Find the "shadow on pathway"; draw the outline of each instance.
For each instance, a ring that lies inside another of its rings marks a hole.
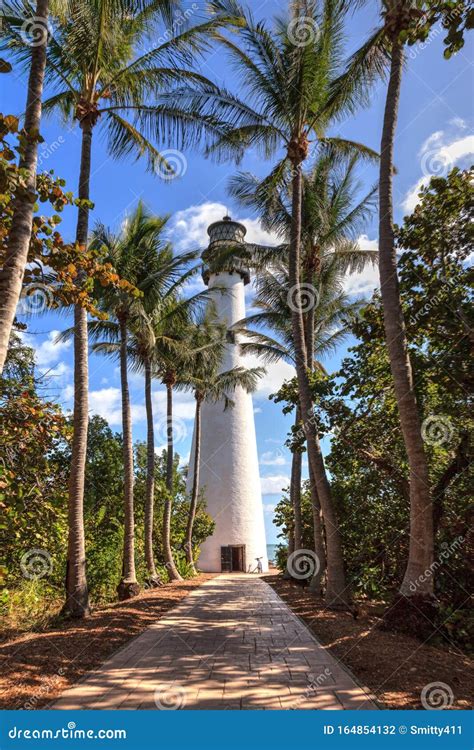
[[[189,709],[193,710],[212,709],[287,709],[291,710],[326,709],[377,709],[371,697],[316,639],[269,585],[255,575],[225,574],[208,581],[189,595],[168,614],[61,696],[51,707],[55,709]]]

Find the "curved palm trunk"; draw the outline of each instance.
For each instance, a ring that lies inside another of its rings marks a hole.
[[[408,564],[400,590],[403,595],[430,595],[433,591],[433,576],[422,575],[433,564],[433,524],[432,505],[427,464],[408,348],[404,321],[400,298],[393,224],[392,186],[394,142],[397,119],[403,61],[403,45],[395,40],[392,47],[391,67],[385,108],[381,146],[380,175],[379,268],[386,337],[392,375],[404,442],[410,468],[410,527]]]
[[[151,386],[152,381],[150,360],[147,358],[144,365],[145,377],[145,401],[147,424],[147,469],[146,482],[145,515],[144,521],[145,529],[145,560],[149,578],[149,582],[151,586],[159,585],[161,582],[156,570],[153,551],[153,530],[154,508],[154,485],[155,457],[153,413]]]
[[[12,223],[9,235],[5,262],[0,272],[0,373],[3,371],[11,330],[20,296],[31,236],[34,202],[24,194],[14,200]],[[28,171],[27,188],[30,194],[35,193],[38,143],[35,136],[39,133],[41,120],[43,85],[46,62],[46,52],[47,34],[45,34],[43,43],[33,47],[29,77],[24,126],[26,133],[32,138],[27,140],[25,151],[19,162],[19,167]],[[40,23],[46,31],[49,0],[38,0],[36,6],[36,23]]]
[[[165,381],[167,396],[167,461],[166,482],[167,492],[164,505],[162,536],[163,553],[164,553],[166,567],[171,581],[176,580],[183,580],[177,569],[174,560],[171,545],[171,517],[173,493],[174,448],[173,443],[173,403],[172,399],[174,378],[168,377]]]
[[[74,401],[73,434],[68,505],[68,548],[66,582],[66,600],[63,611],[71,617],[86,617],[89,613],[89,604],[86,574],[85,543],[83,509],[88,423],[88,343],[87,310],[76,304],[74,311]],[[87,119],[81,123],[82,135],[80,173],[78,194],[80,199],[89,199],[89,189],[91,166],[92,126]],[[78,213],[76,241],[80,247],[87,247],[89,208],[80,206]]]
[[[139,593],[139,586],[136,579],[135,564],[135,547],[134,502],[134,471],[132,425],[127,366],[127,322],[126,315],[118,315],[120,331],[120,360],[122,407],[123,450],[124,466],[124,540],[122,578],[117,588],[119,599],[124,600],[134,597]]]
[[[292,309],[292,329],[295,352],[295,361],[302,418],[307,444],[309,462],[312,468],[318,496],[322,509],[326,530],[327,558],[327,575],[326,602],[329,608],[350,608],[350,593],[346,585],[340,533],[320,445],[319,437],[313,419],[313,407],[309,380],[307,370],[307,354],[305,342],[304,324],[300,306],[296,304],[296,309]],[[302,162],[294,158],[292,162],[293,169],[292,186],[292,213],[289,267],[289,279],[290,289],[298,289],[300,281],[301,245],[302,185]],[[298,299],[297,295],[293,298]]]
[[[195,446],[193,472],[193,480],[190,504],[186,530],[185,541],[186,559],[192,568],[193,573],[197,573],[194,562],[192,543],[192,534],[197,505],[199,489],[200,467],[201,431],[201,414],[202,398],[196,394],[195,427]]]

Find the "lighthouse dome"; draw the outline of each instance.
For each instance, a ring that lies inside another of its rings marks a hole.
[[[204,261],[203,280],[208,285],[210,273],[228,272],[240,274],[245,284],[250,283],[250,274],[238,252],[237,248],[234,256],[233,247],[240,246],[245,246],[246,227],[242,224],[232,220],[228,215],[220,221],[215,222],[208,227],[209,243],[208,247],[202,254],[202,260]]]
[[[226,216],[220,221],[215,222],[209,226],[207,230],[210,240],[210,246],[216,243],[223,243],[232,242],[243,243],[247,231],[244,225],[238,222],[232,220],[230,216]]]

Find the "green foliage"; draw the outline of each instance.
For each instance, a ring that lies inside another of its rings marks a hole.
[[[186,561],[185,553],[181,552],[175,556],[175,564],[178,571],[183,579],[188,579],[193,577],[194,575],[192,566]]]
[[[440,601],[441,634],[466,648],[471,628],[465,595],[469,588],[469,530],[473,520],[470,499],[472,443],[472,374],[468,366],[472,335],[472,267],[467,263],[473,239],[474,193],[471,172],[455,169],[445,178],[435,178],[422,190],[420,204],[396,231],[399,254],[400,290],[421,417],[434,504],[435,544],[435,568],[430,572],[434,577],[436,595]],[[315,412],[314,417],[321,435],[332,437],[327,463],[341,527],[349,580],[356,595],[385,600],[398,589],[405,570],[408,551],[409,513],[409,474],[384,336],[383,312],[379,293],[361,309],[351,329],[358,340],[333,376],[315,370],[310,377]],[[272,398],[287,412],[292,412],[297,401],[297,385],[294,380],[285,383]],[[287,493],[277,506],[276,521],[285,539],[292,530],[292,513]],[[302,502],[303,527],[311,528],[311,507],[304,492]],[[292,433],[288,443],[293,449],[301,445],[300,435]],[[312,538],[303,531],[305,544],[312,548]]]
[[[286,570],[287,565],[288,551],[288,547],[283,544],[279,544],[275,550],[275,562],[278,569],[282,572]]]
[[[416,375],[416,387],[423,423],[422,429],[432,486],[436,535],[435,560],[442,560],[434,572],[436,593],[445,609],[456,605],[465,611],[465,593],[468,583],[467,551],[470,522],[469,464],[471,452],[472,421],[469,397],[472,384],[468,367],[472,313],[472,271],[466,263],[471,242],[474,189],[468,173],[455,169],[444,179],[435,177],[422,193],[420,204],[397,231],[398,247],[403,250],[399,261],[400,289],[411,355]],[[360,342],[351,349],[340,370],[324,387],[316,385],[314,389],[320,423],[334,433],[328,463],[339,508],[349,569],[356,589],[369,596],[383,596],[396,588],[402,575],[407,553],[409,515],[407,462],[402,441],[383,333],[383,315],[379,295],[375,297],[362,311],[354,330]],[[439,557],[447,549],[449,553],[447,560]],[[462,634],[457,630],[456,637],[462,642]]]
[[[57,449],[66,447],[70,434],[65,419],[58,406],[41,398],[38,391],[41,384],[34,379],[33,351],[23,344],[18,333],[13,332],[6,365],[0,383],[0,420],[2,436],[0,459],[0,486],[1,530],[4,537],[2,571],[3,582],[10,590],[35,573],[26,562],[26,573],[22,566],[22,558],[32,550],[43,550],[46,559],[44,573],[52,585],[59,585],[62,579],[65,551],[64,546],[67,524],[66,512],[67,476],[56,456]]]

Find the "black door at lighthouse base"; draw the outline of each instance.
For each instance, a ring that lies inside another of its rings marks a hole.
[[[225,546],[221,546],[221,571],[224,572],[239,572],[237,571],[245,572],[246,567],[245,552],[245,545],[229,545]]]

